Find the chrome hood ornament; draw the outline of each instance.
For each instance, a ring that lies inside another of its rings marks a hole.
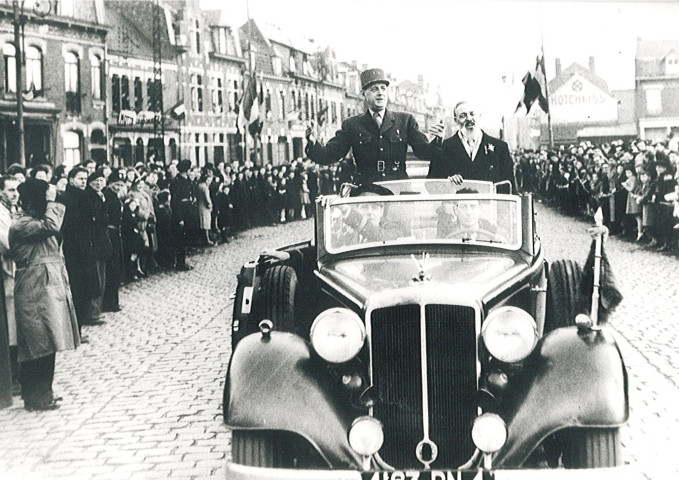
[[[422,282],[431,280],[431,276],[428,272],[430,267],[428,264],[430,258],[429,253],[425,253],[423,252],[419,261],[414,254],[411,254],[411,258],[415,263],[418,270],[418,274],[411,279],[415,282]]]

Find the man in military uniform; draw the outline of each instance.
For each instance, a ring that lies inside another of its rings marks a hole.
[[[435,141],[430,143],[425,134],[419,130],[418,124],[411,114],[391,111],[386,109],[388,100],[387,89],[389,83],[382,69],[371,69],[361,72],[362,89],[367,109],[366,113],[346,119],[334,137],[324,145],[317,141],[314,121],[306,130],[307,143],[306,154],[313,161],[322,165],[329,165],[342,159],[352,149],[356,170],[353,181],[360,184],[386,180],[406,179],[406,153],[409,144],[417,157],[423,159],[431,159],[434,151],[438,146]],[[440,138],[443,134],[443,126],[437,124],[431,128],[429,133]]]
[[[454,110],[454,117],[458,130],[454,135],[445,140],[430,163],[428,178],[447,178],[457,184],[461,184],[463,179],[497,182],[509,181],[513,193],[517,193],[514,172],[514,167],[507,143],[491,136],[482,131],[477,124],[478,113],[471,102],[462,101],[457,104]],[[509,187],[499,187],[497,192],[508,193]]]
[[[174,231],[174,235],[176,254],[176,269],[182,271],[190,270],[192,267],[186,263],[187,244],[186,235],[186,224],[190,221],[195,200],[193,196],[191,183],[188,173],[191,167],[191,160],[181,160],[178,165],[178,174],[172,181],[170,185],[171,205]]]

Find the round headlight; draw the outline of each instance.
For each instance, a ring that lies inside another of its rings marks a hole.
[[[472,438],[473,442],[478,449],[485,453],[493,453],[498,451],[506,443],[507,437],[507,429],[505,423],[498,415],[487,413],[476,418],[473,424],[472,431]]]
[[[361,455],[368,456],[372,455],[378,452],[383,443],[384,439],[382,424],[376,418],[365,416],[355,419],[349,431],[349,435],[348,439],[350,445],[354,451]]]
[[[533,350],[539,339],[535,322],[529,314],[520,308],[508,306],[500,308],[489,315],[484,324],[482,331],[482,336],[486,347],[492,356],[503,362],[511,363],[520,361],[527,357]]]
[[[363,346],[366,335],[365,328],[360,318],[353,312],[344,308],[333,308],[320,313],[311,325],[310,336],[311,344],[320,357],[331,363],[343,363],[349,361],[357,355]]]

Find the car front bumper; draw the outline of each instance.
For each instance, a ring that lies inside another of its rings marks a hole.
[[[348,470],[308,470],[276,469],[246,466],[235,464],[227,464],[225,477],[229,480],[491,480],[571,480],[575,477],[579,480],[634,480],[644,478],[641,474],[628,466],[611,468],[580,470],[552,469],[538,469],[494,470],[486,473],[485,477],[481,471],[405,471],[363,472]]]

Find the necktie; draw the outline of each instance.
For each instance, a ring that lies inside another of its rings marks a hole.
[[[375,112],[373,115],[374,120],[378,127],[378,129],[380,129],[382,124],[382,118],[380,112]]]

